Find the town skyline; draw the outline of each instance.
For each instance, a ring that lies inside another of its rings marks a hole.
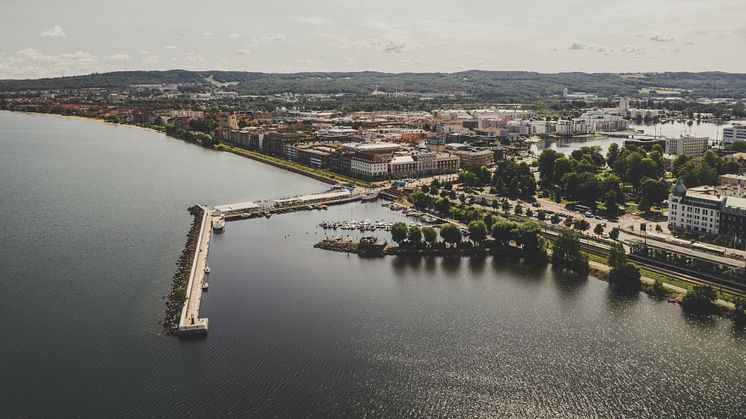
[[[600,5],[588,0],[549,1],[533,0],[517,4],[487,4],[472,1],[460,4],[380,1],[328,2],[309,4],[289,1],[270,5],[223,1],[208,9],[194,1],[181,2],[179,7],[135,1],[117,5],[76,0],[76,6],[51,4],[41,7],[14,0],[4,5],[0,46],[0,79],[17,79],[55,77],[124,70],[164,70],[169,69],[247,71],[274,73],[347,71],[418,72],[456,72],[473,69],[503,71],[521,70],[548,73],[571,72],[613,72],[711,71],[744,72],[746,58],[734,53],[746,39],[746,27],[739,19],[746,5],[734,0],[689,1],[612,1]],[[23,19],[33,14],[34,21]]]

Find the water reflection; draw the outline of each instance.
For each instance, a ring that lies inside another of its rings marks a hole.
[[[550,269],[552,281],[558,291],[564,296],[576,297],[579,293],[586,285],[588,282],[588,276],[578,275],[568,272]]]

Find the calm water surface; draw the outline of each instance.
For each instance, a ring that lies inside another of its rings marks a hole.
[[[746,124],[746,121],[732,121],[721,124],[717,124],[709,122],[700,122],[699,124],[695,121],[690,128],[685,122],[679,122],[673,121],[668,123],[648,124],[631,124],[629,129],[641,130],[644,134],[651,135],[661,135],[669,137],[690,136],[710,137],[713,142],[722,140],[722,132],[723,128],[730,127],[735,123]],[[596,137],[582,138],[547,138],[533,145],[531,148],[534,153],[538,155],[546,148],[551,148],[563,154],[568,155],[574,151],[586,146],[597,146],[601,148],[603,154],[605,155],[609,146],[613,143],[617,143],[623,146],[624,138],[600,136]]]
[[[210,288],[202,307],[212,326],[206,339],[185,341],[159,334],[165,295],[191,219],[185,209],[196,202],[223,203],[324,190],[318,182],[228,154],[208,151],[161,135],[132,128],[46,116],[0,113],[0,207],[2,211],[0,253],[3,291],[0,295],[4,335],[0,342],[0,395],[4,416],[296,416],[575,417],[742,416],[746,413],[746,340],[727,320],[695,322],[682,317],[679,307],[642,296],[624,298],[609,293],[606,283],[592,278],[580,281],[498,258],[397,258],[365,259],[311,248],[325,233],[315,225],[324,220],[396,220],[404,217],[373,202],[228,223],[225,233],[215,236],[210,253]]]

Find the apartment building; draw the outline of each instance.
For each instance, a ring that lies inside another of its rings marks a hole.
[[[707,137],[696,137],[685,136],[681,137],[667,138],[666,143],[665,151],[667,154],[678,155],[685,155],[689,157],[698,157],[703,155],[708,148],[709,138]]]
[[[723,143],[731,143],[735,141],[746,141],[746,125],[735,123],[732,127],[728,127],[723,129],[723,137],[722,139]]]
[[[680,178],[675,186],[669,198],[669,205],[668,224],[670,228],[680,229],[714,235],[718,234],[720,230],[720,221],[722,202],[722,198],[715,196],[688,191]]]

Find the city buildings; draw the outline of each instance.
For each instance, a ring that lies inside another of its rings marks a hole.
[[[680,178],[675,186],[669,198],[669,205],[668,224],[670,228],[686,230],[714,235],[718,234],[720,226],[720,211],[722,204],[722,199],[719,197],[688,191]]]
[[[746,125],[742,125],[735,122],[732,127],[727,127],[723,129],[723,137],[722,139],[723,143],[731,143],[735,141],[746,141]]]
[[[684,136],[680,137],[675,137],[667,138],[666,141],[665,153],[673,155],[685,155],[689,157],[698,157],[703,155],[708,148],[709,138],[707,137],[697,137]]]
[[[742,240],[746,238],[746,198],[739,196],[723,196],[718,189],[711,187],[687,189],[680,178],[669,196],[669,205],[668,224],[670,229],[686,230],[698,233]]]

